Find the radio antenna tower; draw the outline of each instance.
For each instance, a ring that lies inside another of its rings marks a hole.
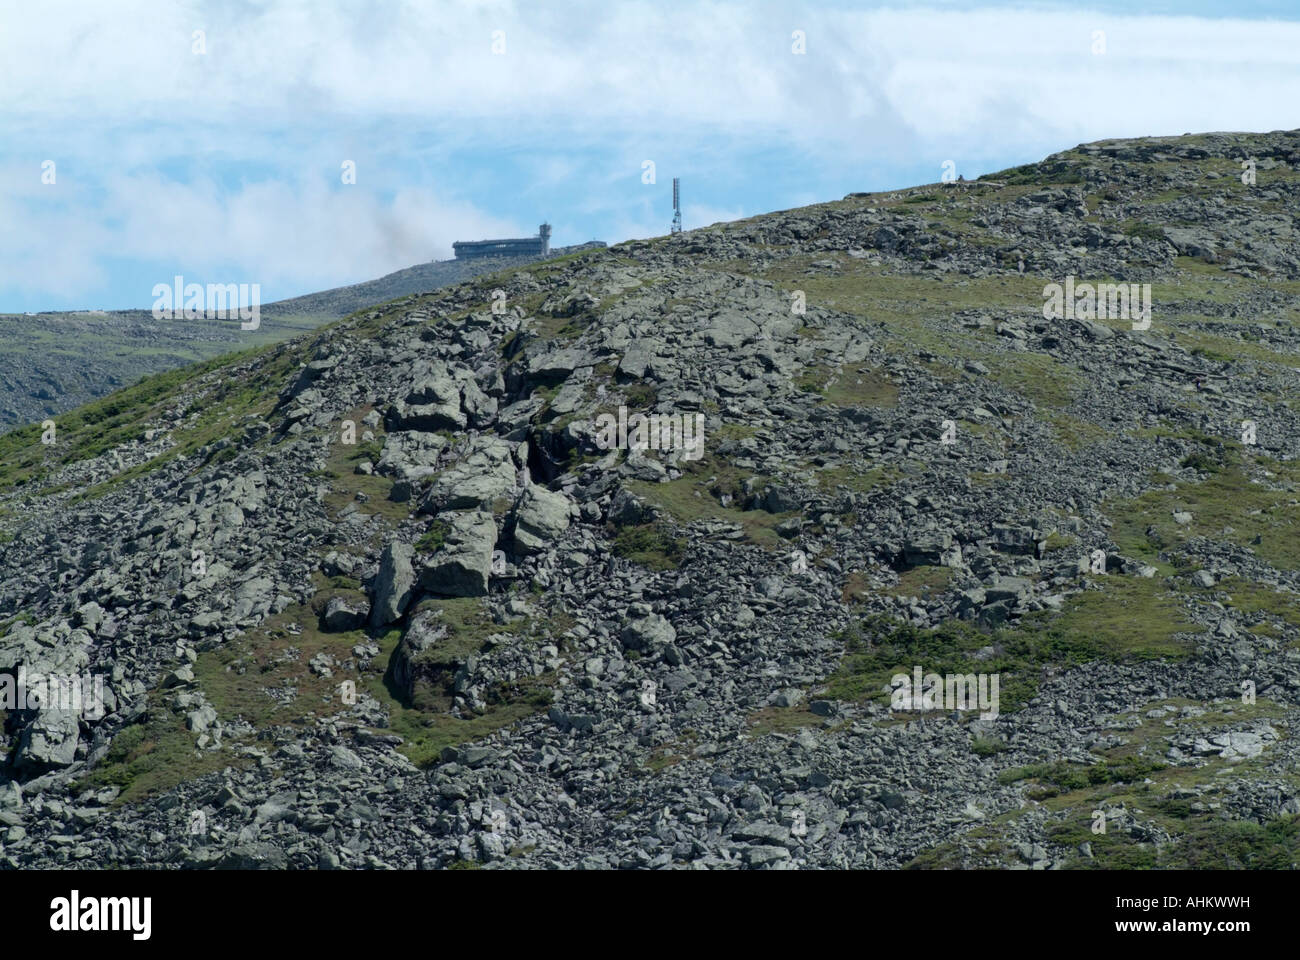
[[[674,176],[673,181],[673,202],[674,214],[671,229],[671,234],[677,234],[682,232],[682,222],[680,204],[680,178]]]

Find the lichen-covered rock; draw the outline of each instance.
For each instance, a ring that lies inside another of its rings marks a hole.
[[[410,544],[394,541],[386,547],[381,559],[379,572],[375,583],[370,618],[371,626],[382,627],[400,618],[411,598],[415,576],[412,564],[413,550]]]
[[[531,553],[541,551],[558,538],[568,529],[570,522],[570,501],[561,493],[552,492],[535,485],[530,485],[522,493],[514,511],[514,545],[520,553]]]
[[[433,555],[424,559],[419,576],[420,588],[436,595],[458,597],[484,596],[487,592],[497,535],[497,529],[492,513],[484,511],[464,511],[445,514],[440,517],[450,523],[442,545]]]

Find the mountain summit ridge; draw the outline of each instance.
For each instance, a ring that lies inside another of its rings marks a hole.
[[[1300,592],[1298,376],[1300,131],[1098,142],[981,179],[868,194],[499,272],[360,311],[296,340],[160,375],[58,418],[50,445],[33,426],[0,437],[0,646],[0,671],[105,676],[105,715],[92,721],[41,707],[7,713],[4,865],[159,867],[1108,867],[1297,865]],[[1126,316],[1044,317],[1047,287],[1150,283],[1150,325]],[[610,449],[597,419],[704,415],[704,457],[676,449]],[[917,668],[922,677],[999,677],[996,712],[916,710],[890,693]]]

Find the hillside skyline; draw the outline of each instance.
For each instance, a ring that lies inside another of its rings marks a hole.
[[[938,181],[947,167],[969,179],[1098,139],[1226,130],[1268,131],[1298,127],[1300,26],[1294,10],[1278,3],[1241,3],[1225,18],[1216,4],[1106,3],[1084,12],[1049,4],[938,3],[902,10],[879,4],[683,3],[667,13],[651,3],[578,4],[559,13],[516,3],[391,4],[385,18],[282,1],[236,7],[206,2],[168,8],[127,0],[106,24],[94,2],[47,4],[5,16],[0,38],[0,103],[10,135],[0,144],[0,312],[140,308],[154,285],[181,274],[205,283],[259,283],[265,303],[360,281],[450,255],[453,241],[528,235],[543,221],[554,224],[556,246],[598,239],[611,243],[666,234],[671,217],[671,178],[681,176],[686,229],[829,200],[854,191],[879,191]]]

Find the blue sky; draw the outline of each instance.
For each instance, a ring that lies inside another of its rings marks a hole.
[[[449,258],[453,240],[532,235],[543,218],[554,225],[554,244],[665,234],[671,218],[671,178],[681,176],[686,229],[866,191],[937,181],[947,159],[968,177],[1029,161],[1091,139],[1207,131],[1300,128],[1300,6],[1292,2],[1139,2],[1074,4],[675,2],[458,2],[235,0],[216,2],[144,0],[0,0],[0,312],[150,306],[152,286],[181,273],[189,282],[260,283],[263,302],[363,280],[422,261]],[[342,183],[341,165],[356,162],[356,184]],[[656,165],[656,183],[642,182],[647,159]],[[45,161],[54,161],[54,183],[41,182]]]

